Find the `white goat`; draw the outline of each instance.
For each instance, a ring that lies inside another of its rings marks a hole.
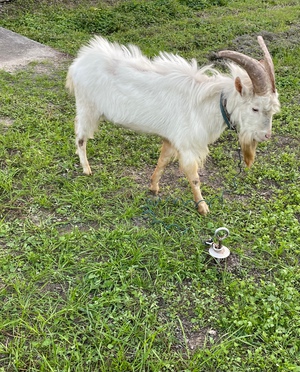
[[[238,52],[224,51],[217,53],[217,58],[227,58],[237,63],[228,63],[231,75],[224,75],[209,66],[198,69],[195,59],[189,62],[177,55],[162,53],[152,60],[146,58],[136,46],[123,46],[111,43],[101,37],[94,37],[87,46],[82,47],[68,71],[66,87],[75,94],[77,114],[75,124],[77,150],[84,173],[90,175],[91,171],[86,154],[87,139],[92,138],[100,120],[106,119],[112,122],[133,130],[162,136],[163,144],[156,168],[151,178],[150,190],[157,195],[159,188],[159,181],[166,166],[173,158],[178,157],[181,168],[185,173],[192,188],[194,200],[200,213],[205,215],[209,210],[201,194],[198,167],[202,165],[209,151],[207,146],[216,141],[227,126],[236,128],[246,164],[250,167],[254,160],[257,142],[263,141],[271,137],[272,115],[279,111],[280,104],[275,86],[274,67],[263,38],[259,36],[258,41],[264,52],[264,60],[260,62]]]

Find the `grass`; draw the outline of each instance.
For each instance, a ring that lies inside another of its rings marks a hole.
[[[300,219],[299,157],[299,56],[299,3],[291,0],[254,1],[187,1],[181,0],[129,1],[48,1],[16,0],[3,6],[0,25],[64,52],[69,56],[55,65],[51,61],[28,66],[13,73],[0,71],[0,191],[0,371],[92,371],[183,371],[187,372],[300,371],[299,223]],[[211,148],[211,155],[202,171],[203,191],[212,211],[206,218],[198,215],[192,206],[190,190],[185,179],[177,170],[177,164],[169,167],[163,180],[160,200],[151,198],[146,187],[158,156],[160,140],[126,131],[107,123],[87,148],[94,176],[83,177],[74,148],[73,122],[75,110],[73,98],[68,96],[63,86],[67,68],[77,49],[95,33],[100,33],[112,40],[137,43],[150,57],[162,49],[179,53],[187,58],[196,57],[200,64],[206,63],[208,53],[224,48],[242,48],[250,55],[260,57],[254,36],[264,33],[274,60],[282,110],[274,119],[274,135],[272,140],[260,145],[254,167],[239,174],[236,135],[227,132]],[[204,242],[220,226],[229,227],[230,235],[224,242],[231,250],[231,256],[224,262],[216,262],[209,257]]]

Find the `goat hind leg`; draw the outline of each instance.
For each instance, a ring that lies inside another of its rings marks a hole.
[[[76,143],[76,153],[79,157],[80,161],[80,163],[83,169],[83,173],[87,175],[91,175],[92,174],[90,166],[88,161],[86,152],[86,148],[88,137],[88,136],[80,132],[78,124],[78,120],[76,117],[75,121],[75,125]]]
[[[157,165],[152,175],[151,180],[150,190],[156,195],[158,194],[159,190],[159,182],[162,175],[166,167],[175,156],[176,156],[177,152],[173,146],[168,140],[164,139]]]
[[[92,173],[87,157],[86,152],[87,138],[83,138],[81,137],[80,139],[76,138],[77,151],[75,152],[78,154],[80,161],[81,164],[83,168],[83,173],[87,175],[91,175]]]

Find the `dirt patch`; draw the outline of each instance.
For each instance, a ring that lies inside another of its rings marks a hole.
[[[55,211],[51,211],[41,208],[38,209],[32,209],[26,212],[22,217],[30,220],[32,224],[39,227],[46,226],[51,226],[55,225],[58,232],[62,235],[67,234],[77,229],[82,232],[87,232],[93,229],[99,229],[99,223],[94,221],[83,222],[76,220],[68,219],[59,215],[57,215]]]
[[[48,295],[52,297],[56,297],[58,299],[67,300],[67,294],[69,287],[70,286],[66,283],[63,284],[59,283],[47,282],[49,283],[41,283],[41,282],[37,284],[41,290],[41,293],[44,295],[48,294]]]
[[[290,29],[284,32],[277,33],[273,33],[268,31],[262,31],[257,34],[251,35],[243,35],[238,37],[231,42],[231,47],[235,50],[244,54],[253,56],[255,59],[255,55],[259,59],[261,56],[261,50],[257,42],[257,36],[260,35],[263,37],[267,45],[271,45],[270,50],[274,49],[278,50],[285,49],[290,49],[299,46],[300,40],[300,24],[295,24],[290,27]]]
[[[178,161],[174,161],[167,166],[161,178],[159,185],[160,186],[159,195],[161,197],[167,197],[172,194],[172,190],[179,189],[183,192],[181,193],[191,192],[189,184],[184,172],[180,169]],[[148,190],[150,185],[150,181],[153,171],[154,173],[155,166],[151,167],[146,167],[143,169],[129,168],[123,169],[122,176],[127,177],[131,177],[140,186],[142,190]],[[214,176],[214,168],[216,167],[212,159],[208,158],[203,168],[199,169],[198,173],[200,178],[201,183],[209,185],[213,188],[217,188],[220,184],[219,180]],[[152,195],[150,191],[148,195]],[[192,193],[191,198],[192,200]]]
[[[231,252],[229,256],[225,259],[219,261],[219,265],[222,272],[226,271],[231,273],[238,274],[239,274],[240,269],[241,267],[240,256]]]
[[[7,117],[0,117],[0,130],[3,129],[1,130],[5,133],[8,129],[8,128],[12,126],[14,122],[14,120]]]
[[[212,340],[213,340],[214,344],[218,337],[218,334],[216,330],[211,329],[207,328],[205,328],[198,332],[191,333],[187,341],[190,349],[196,351],[197,349],[202,348],[208,345],[212,344]]]
[[[184,174],[179,168],[178,162],[171,162],[166,168],[164,173],[161,178],[160,183],[160,193],[164,193],[164,190],[171,187],[178,186],[180,183],[182,178],[184,178]],[[144,189],[148,189],[150,185],[150,181],[153,171],[154,173],[155,166],[151,167],[153,168],[147,167],[141,170],[141,169],[130,168],[124,169],[123,175],[126,176],[132,177],[139,186]]]
[[[276,136],[274,139],[274,141],[278,147],[282,148],[283,146],[286,150],[290,150],[292,148],[299,148],[299,139],[289,136]]]
[[[178,345],[174,345],[174,349],[180,350],[188,348],[189,351],[195,352],[199,349],[202,349],[206,347],[210,347],[218,341],[219,337],[218,332],[212,328],[206,327],[196,330],[195,331],[194,326],[187,317],[181,317],[181,324],[177,327],[175,331],[176,337],[179,341]]]

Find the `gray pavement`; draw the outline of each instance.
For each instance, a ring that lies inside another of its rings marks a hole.
[[[25,66],[29,63],[35,61],[50,60],[58,58],[63,56],[63,54],[49,47],[32,40],[6,29],[0,27],[0,69],[11,72],[21,67]]]

